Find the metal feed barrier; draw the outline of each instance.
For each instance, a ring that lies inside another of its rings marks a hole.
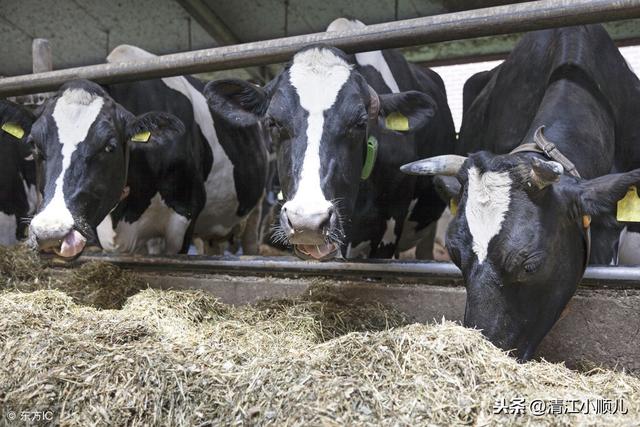
[[[67,81],[80,78],[89,79],[103,84],[262,65],[285,61],[301,48],[312,44],[323,43],[335,46],[350,53],[431,43],[565,26],[629,19],[640,17],[640,0],[541,0],[372,25],[359,29],[338,33],[317,33],[166,55],[137,62],[94,65],[12,77],[0,78],[0,97],[28,94],[54,90]],[[344,262],[317,263],[255,257],[236,258],[152,257],[146,258],[119,256],[106,256],[98,258],[133,268],[188,271],[248,272],[262,274],[273,272],[335,276],[346,275],[386,277],[401,274],[405,277],[427,278],[436,282],[461,280],[459,270],[452,264],[390,261]],[[583,284],[606,283],[610,285],[629,287],[640,287],[640,267],[588,267]],[[87,260],[95,257],[82,257]]]
[[[408,46],[557,27],[630,19],[640,17],[640,0],[542,0],[529,2],[398,21],[373,25],[360,29],[337,33],[317,33],[167,55],[136,62],[94,65],[0,79],[0,97],[19,95],[54,90],[66,81],[83,78],[103,84],[246,67],[287,61],[298,50],[311,44],[324,43],[340,48],[349,53]]]
[[[357,262],[341,261],[322,262],[304,261],[289,257],[256,257],[252,256],[232,257],[214,257],[179,255],[175,256],[150,256],[106,255],[81,256],[77,261],[67,264],[54,264],[63,267],[73,267],[91,261],[106,261],[127,269],[158,273],[181,273],[196,274],[200,273],[215,274],[291,276],[319,276],[352,279],[379,278],[388,281],[418,281],[434,284],[462,284],[462,274],[454,264],[443,262],[383,260],[369,260]],[[611,266],[589,266],[580,285],[595,287],[605,286],[613,288],[640,289],[640,268]]]

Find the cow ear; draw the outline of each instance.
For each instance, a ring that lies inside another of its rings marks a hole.
[[[26,139],[29,133],[35,118],[33,114],[24,108],[10,101],[4,100],[0,100],[0,132],[10,135],[19,140]]]
[[[616,216],[620,201],[626,198],[631,186],[635,186],[640,189],[640,168],[626,173],[611,174],[584,181],[578,184],[579,191],[578,198],[578,206],[582,215],[591,215],[596,216],[611,215]],[[630,197],[635,196],[631,193]],[[624,205],[620,205],[622,209]],[[640,211],[636,214],[640,215]]]
[[[127,140],[136,143],[160,143],[166,140],[173,139],[184,133],[185,129],[182,121],[172,114],[161,112],[149,112],[136,117],[131,116],[127,123],[126,134]]]
[[[256,124],[265,114],[268,106],[269,100],[265,90],[248,82],[238,79],[225,79],[209,82],[204,89],[204,94],[206,98],[210,109],[215,118],[224,120],[233,125],[240,126],[248,126]]]
[[[416,91],[409,91],[399,93],[378,95],[380,100],[381,109],[380,114],[380,124],[382,128],[393,131],[404,132],[409,132],[414,131],[423,127],[428,123],[435,114],[436,109],[434,100],[429,95]]]

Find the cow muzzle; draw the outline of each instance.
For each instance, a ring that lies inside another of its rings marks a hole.
[[[290,244],[294,245],[294,253],[299,257],[304,259],[325,260],[334,258],[338,252],[340,246],[333,241],[337,230],[335,208],[331,206],[320,208],[312,208],[294,205],[289,202],[283,206],[280,216],[281,226]]]
[[[33,220],[29,228],[29,242],[32,248],[43,252],[54,253],[60,257],[66,259],[72,259],[80,255],[84,249],[87,241],[86,237],[71,224],[63,224],[45,220],[37,215]]]
[[[35,242],[39,250],[45,252],[53,253],[62,258],[69,259],[73,259],[80,255],[86,246],[86,238],[78,231],[73,229],[63,235],[43,238],[35,236]]]

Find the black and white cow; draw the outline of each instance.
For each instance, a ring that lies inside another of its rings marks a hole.
[[[211,82],[204,90],[212,109],[232,122],[253,123],[263,120],[269,128],[277,154],[279,179],[284,197],[279,226],[281,238],[294,246],[295,253],[303,258],[328,259],[340,254],[350,258],[359,256],[392,257],[397,251],[405,220],[415,220],[409,227],[414,236],[438,218],[445,206],[433,189],[431,180],[405,176],[397,170],[401,164],[425,155],[450,152],[454,139],[454,130],[442,80],[433,72],[410,65],[397,51],[373,51],[350,56],[335,48],[324,46],[312,46],[299,51],[282,72],[262,90],[238,79]],[[327,31],[339,31],[362,27],[362,23],[341,18],[331,24]],[[370,176],[363,180],[363,167],[372,165],[373,138],[377,140],[377,160]]]
[[[147,151],[145,145],[139,145],[130,152],[132,166],[129,176],[130,194],[99,228],[100,239],[105,249],[126,252],[144,250],[139,243],[159,234],[158,228],[168,226],[176,228],[172,239],[166,242],[164,253],[176,253],[182,246],[182,238],[188,225],[187,216],[180,214],[181,206],[198,207],[199,215],[193,227],[193,235],[210,244],[215,253],[217,242],[226,242],[232,234],[243,238],[244,253],[257,253],[260,201],[265,189],[267,156],[265,138],[266,134],[260,125],[240,126],[212,114],[202,93],[205,82],[189,76],[180,76],[160,79],[109,85],[107,89],[113,99],[135,114],[156,110],[169,112],[180,118],[187,130],[163,152]],[[121,45],[113,50],[107,58],[109,62],[133,62],[156,56],[135,46]],[[254,211],[257,216],[255,223],[249,217]],[[168,215],[175,215],[169,222],[162,219]],[[246,222],[251,225],[240,231]]]
[[[76,80],[64,84],[57,93],[39,108],[38,117],[31,129],[29,140],[32,145],[40,179],[38,184],[44,199],[39,211],[32,219],[29,228],[29,241],[33,246],[45,251],[52,251],[64,258],[72,258],[80,254],[88,242],[96,242],[96,228],[124,195],[127,170],[150,165],[128,165],[130,146],[134,144],[145,144],[149,150],[165,151],[184,130],[182,123],[172,115],[165,113],[147,113],[136,117],[111,98],[98,84],[85,80]],[[142,142],[131,142],[137,139]]]
[[[28,222],[28,217],[33,214],[38,200],[35,179],[35,166],[31,154],[31,149],[27,140],[34,118],[32,113],[10,101],[0,99],[0,159],[2,159],[2,166],[0,170],[0,245],[5,246],[13,245],[25,238]]]
[[[452,259],[462,270],[467,290],[464,325],[480,328],[491,341],[505,349],[514,349],[517,357],[526,360],[533,356],[539,343],[557,320],[576,289],[589,259],[587,229],[591,223],[591,263],[608,263],[612,258],[621,225],[616,223],[616,205],[631,186],[640,180],[640,156],[640,127],[636,124],[640,109],[640,83],[628,66],[602,26],[582,26],[535,32],[525,35],[504,63],[489,72],[474,76],[465,88],[465,109],[457,151],[464,156],[442,156],[416,162],[403,168],[408,173],[438,175],[443,188],[458,204],[457,213],[448,229],[447,246]],[[537,140],[539,144],[555,143],[556,161],[523,145]],[[574,164],[581,178],[569,175],[570,163],[556,156],[559,151]],[[526,150],[512,154],[516,146]]]

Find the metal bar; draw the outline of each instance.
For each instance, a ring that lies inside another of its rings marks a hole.
[[[422,46],[405,48],[401,50],[407,60],[411,62],[430,67],[485,61],[505,59],[522,37],[524,33],[511,34],[445,42]],[[605,29],[618,47],[638,45],[640,36],[640,21],[636,19],[611,22],[604,24]]]
[[[176,0],[203,29],[216,41],[218,45],[231,45],[240,43],[240,40],[216,13],[209,7],[205,1],[201,0]],[[251,67],[246,70],[251,77],[263,83],[264,79],[260,69]]]
[[[245,67],[286,61],[302,47],[318,43],[333,45],[349,53],[432,43],[437,42],[565,26],[626,19],[640,17],[640,0],[542,0],[529,2],[385,23],[345,32],[318,33],[168,55],[133,63],[103,64],[0,79],[0,97],[52,90],[68,80],[84,78],[105,84],[127,81]]]
[[[423,279],[435,284],[462,284],[461,271],[453,263],[387,260],[370,260],[359,262],[319,262],[303,261],[288,257],[210,257],[178,255],[173,257],[159,256],[148,257],[117,255],[92,255],[81,257],[73,263],[63,265],[68,267],[91,261],[108,261],[124,268],[145,271],[201,273],[219,274],[268,275],[282,276],[293,275],[310,275],[336,277],[383,278],[402,281]],[[640,267],[604,266],[592,266],[587,268],[581,284],[591,286],[598,286],[640,288]]]

